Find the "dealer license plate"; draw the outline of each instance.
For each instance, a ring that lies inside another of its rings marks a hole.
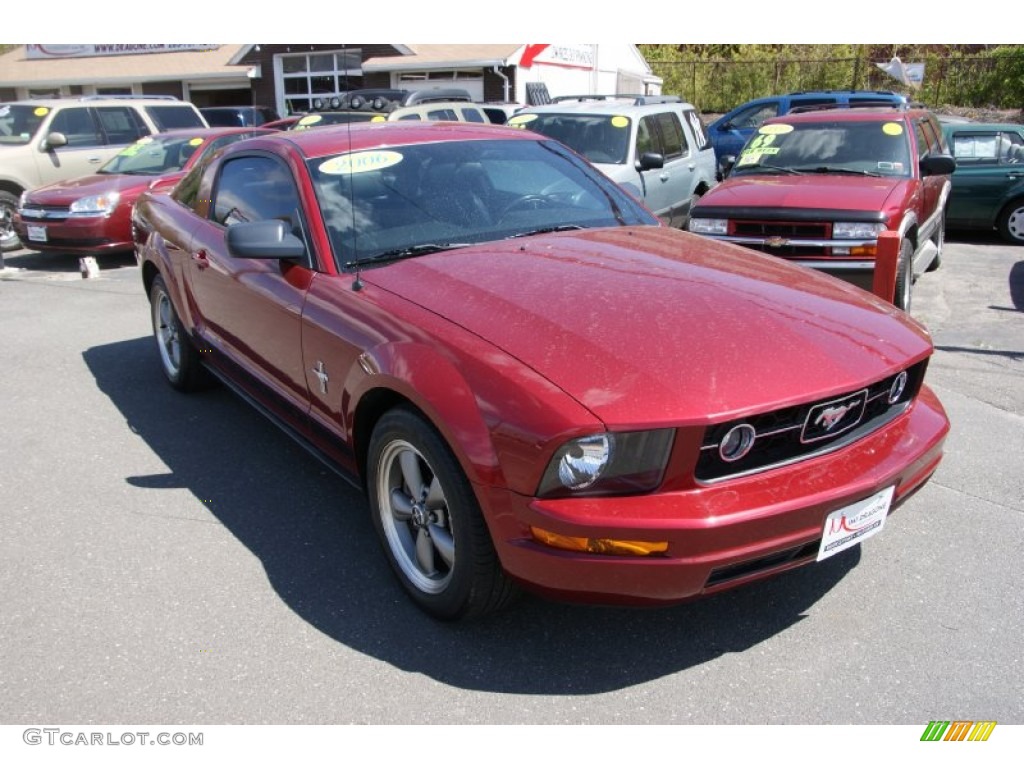
[[[851,547],[880,532],[886,520],[894,493],[896,487],[889,487],[868,498],[834,511],[828,515],[825,521],[821,543],[817,557],[818,562]]]
[[[29,241],[46,242],[47,240],[47,234],[45,226],[27,226],[27,232]]]

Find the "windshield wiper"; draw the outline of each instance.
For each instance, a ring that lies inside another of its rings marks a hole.
[[[776,172],[794,175],[801,175],[805,171],[801,169],[796,169],[768,164],[758,164],[754,165],[747,165],[736,168],[736,172],[741,173],[748,171],[763,171]]]
[[[812,167],[800,168],[798,172],[821,174],[843,174],[865,176],[880,176],[879,173],[864,170],[852,169],[843,167],[829,166],[816,166]]]
[[[425,243],[386,251],[366,257],[345,262],[346,269],[366,264],[394,261],[465,247],[471,243]]]
[[[556,232],[579,230],[586,228],[580,225],[570,224],[562,224],[540,228],[507,236],[505,239],[513,239],[525,237]]]

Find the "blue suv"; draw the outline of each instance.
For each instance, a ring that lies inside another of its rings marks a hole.
[[[909,103],[906,96],[890,91],[831,90],[798,92],[755,99],[747,102],[731,110],[710,124],[708,130],[720,169],[724,156],[738,155],[741,149],[757,128],[768,118],[784,115],[795,109],[803,110],[823,105],[841,105],[859,107],[878,106]]]

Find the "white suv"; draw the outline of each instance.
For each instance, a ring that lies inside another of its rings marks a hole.
[[[697,109],[677,96],[573,96],[556,98],[550,105],[527,107],[509,118],[508,124],[533,131],[556,139],[582,155],[613,180],[631,192],[666,223],[672,226],[685,227],[690,210],[697,200],[717,182],[715,154]]]
[[[206,127],[206,121],[194,105],[171,97],[117,98],[81,97],[69,99],[44,99],[0,103],[0,246],[5,251],[19,247],[20,243],[11,223],[20,195],[35,188],[88,175],[122,149],[144,136],[178,128]]]

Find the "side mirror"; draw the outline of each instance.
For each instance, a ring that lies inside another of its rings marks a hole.
[[[937,155],[929,155],[921,159],[920,164],[920,168],[922,176],[933,175],[945,175],[952,174],[956,169],[956,162],[953,156],[946,154],[939,154]]]
[[[735,155],[726,155],[722,157],[720,164],[720,176],[719,180],[726,178],[731,171],[735,164],[737,159]]]
[[[664,165],[664,157],[661,153],[651,152],[643,152],[637,162],[637,169],[643,171],[662,168]]]
[[[60,132],[52,132],[44,139],[43,146],[45,150],[55,149],[61,147],[67,146],[69,142],[66,136]]]
[[[306,254],[306,248],[303,242],[289,231],[289,225],[278,219],[239,223],[228,227],[226,237],[229,253],[234,257],[257,259],[282,259],[303,258]]]

